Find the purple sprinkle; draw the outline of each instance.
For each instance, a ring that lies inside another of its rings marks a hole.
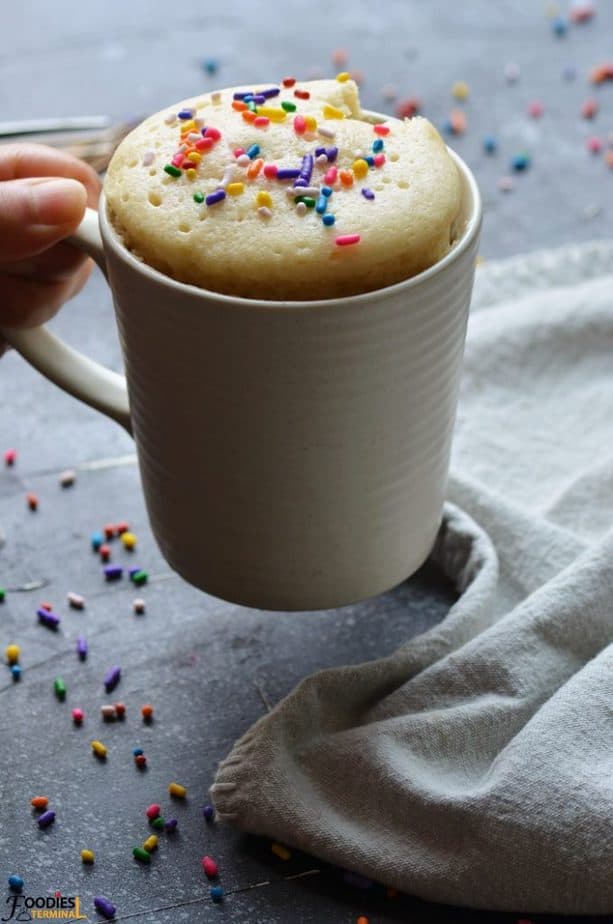
[[[226,198],[226,193],[223,189],[219,189],[205,197],[205,205],[209,206],[213,205],[221,201]]]
[[[42,608],[36,610],[40,623],[52,629],[57,629],[61,621],[57,615]]]
[[[106,692],[109,693],[116,687],[119,682],[121,674],[121,668],[118,666],[113,666],[106,674],[104,680],[104,684]]]
[[[277,171],[276,179],[280,180],[289,179],[294,179],[298,178],[301,174],[300,169],[296,168],[282,168]]]
[[[306,178],[300,177],[293,183],[293,188],[309,187],[309,182]]]
[[[215,813],[214,807],[210,804],[206,804],[203,808],[203,815],[206,820],[209,821],[213,820]]]
[[[327,155],[326,148],[324,147],[317,147],[315,150],[315,157],[319,157],[319,156],[324,154]]]
[[[131,567],[129,570],[129,577],[131,578],[137,573],[142,570],[144,570],[140,567]]]
[[[57,814],[53,811],[50,810],[43,813],[38,819],[38,824],[40,828],[45,828],[54,822],[56,815]]]
[[[97,911],[102,914],[105,918],[110,919],[114,917],[116,913],[116,908],[105,896],[96,896],[94,899],[94,905]]]
[[[273,87],[260,92],[265,99],[268,99],[279,95],[280,91],[280,87]]]
[[[171,818],[166,821],[164,827],[166,832],[169,833],[176,831],[178,824],[178,820],[175,818]]]
[[[243,100],[248,97],[252,97],[252,93],[249,91],[246,91],[242,92],[235,92],[233,95],[233,99],[238,100]]]
[[[81,660],[85,660],[87,657],[88,649],[88,645],[86,640],[84,636],[80,635],[77,638],[76,646],[76,650],[78,655]]]
[[[369,200],[371,200],[375,199],[375,194],[371,189],[367,188],[362,188],[361,192],[364,197]]]
[[[302,163],[300,171],[300,178],[307,179],[307,184],[310,182],[313,170],[314,163],[314,159],[312,154],[307,154],[303,156]]]
[[[325,152],[327,156],[330,163],[336,161],[338,154],[338,147],[333,146],[326,149]]]
[[[262,94],[257,94],[252,97],[252,101],[257,105],[261,105],[265,103],[266,99],[266,97]]]
[[[117,580],[121,578],[123,574],[123,567],[119,565],[106,565],[103,569],[104,575],[107,581]]]

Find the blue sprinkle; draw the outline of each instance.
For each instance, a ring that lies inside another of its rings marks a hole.
[[[322,220],[324,225],[329,226],[330,226],[334,225],[335,221],[335,217],[333,214],[327,213],[328,214],[324,214]]]
[[[530,165],[530,158],[528,154],[524,153],[521,153],[514,156],[511,160],[510,165],[512,169],[519,172],[527,169]]]
[[[140,747],[135,747],[132,752],[134,756],[138,756],[144,754],[144,750]]]
[[[301,171],[297,168],[282,168],[277,171],[276,178],[280,180],[287,179],[297,179],[300,175]]]
[[[187,120],[192,119],[194,115],[194,111],[190,109],[182,109],[177,114],[178,119]]]
[[[482,146],[485,153],[490,154],[495,153],[498,147],[498,143],[495,136],[491,135],[485,135],[482,141]]]
[[[365,199],[371,200],[375,199],[375,194],[371,189],[364,187],[361,191],[361,192]]]
[[[327,186],[323,185],[325,186],[322,186],[320,191],[322,195],[328,197],[332,194],[333,190],[331,187]]]
[[[22,670],[20,664],[11,664],[11,670],[12,678],[14,682],[18,682],[20,679]]]
[[[441,125],[441,131],[447,134],[453,134],[453,127],[451,121],[447,119]]]
[[[322,195],[318,199],[316,205],[316,212],[323,215],[327,208],[328,201],[327,197]]]
[[[363,158],[369,166],[370,167],[374,167],[374,157],[370,155],[368,155]]]
[[[104,680],[104,686],[107,693],[112,692],[119,683],[121,676],[121,668],[118,666],[114,666],[107,671]]]
[[[210,888],[210,895],[213,902],[218,903],[222,901],[223,897],[223,888],[219,885],[215,885]]]
[[[377,138],[372,144],[372,148],[373,152],[377,153],[383,150],[384,146],[383,139]]]
[[[214,807],[210,804],[206,804],[203,808],[203,815],[205,820],[209,821],[213,820],[215,813]]]
[[[260,152],[260,145],[254,144],[247,149],[246,153],[250,159],[254,159]]]
[[[558,36],[563,36],[567,34],[568,28],[568,21],[563,17],[556,17],[551,24],[553,33]]]
[[[19,892],[23,889],[24,881],[22,877],[17,874],[13,874],[8,877],[8,883],[9,887],[12,891]]]
[[[280,87],[273,87],[260,92],[263,97],[267,98],[266,99],[274,97],[280,94]]]
[[[204,71],[211,76],[215,75],[219,68],[219,62],[216,60],[211,58],[202,60],[201,66]]]
[[[100,532],[97,531],[93,533],[92,532],[90,542],[91,540],[92,549],[97,552],[105,540],[104,535]]]
[[[219,189],[208,195],[205,199],[205,205],[210,206],[220,202],[226,198],[226,193],[223,189]]]

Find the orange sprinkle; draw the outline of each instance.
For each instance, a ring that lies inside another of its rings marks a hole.
[[[43,796],[36,796],[31,799],[31,805],[36,809],[42,810],[46,808],[49,801],[47,797]]]
[[[357,918],[356,924],[369,924],[368,918],[365,916],[361,916]]]
[[[241,112],[242,117],[245,121],[249,123],[253,123],[257,117],[257,114],[250,110],[247,109]]]
[[[316,131],[317,127],[317,122],[315,118],[311,115],[304,116],[304,120],[306,131],[311,132]]]
[[[339,175],[342,185],[349,187],[353,185],[354,180],[354,176],[352,170],[340,170]]]
[[[152,720],[154,710],[152,705],[146,704],[141,707],[141,713],[143,720],[148,721]]]
[[[232,100],[232,108],[236,111],[241,112],[247,110],[247,104],[240,100]]]
[[[260,172],[264,164],[264,160],[261,158],[257,158],[251,162],[247,170],[247,177],[250,179],[255,179]]]

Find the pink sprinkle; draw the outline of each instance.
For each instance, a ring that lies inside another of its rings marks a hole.
[[[335,242],[338,246],[346,246],[355,244],[360,242],[361,238],[360,234],[349,234],[336,237]]]
[[[528,113],[531,117],[536,119],[541,117],[544,113],[544,108],[543,104],[539,101],[534,101],[528,105]]]
[[[277,176],[278,169],[277,165],[270,163],[266,163],[263,168],[263,172],[264,176],[268,179],[273,179]]]
[[[159,816],[161,812],[161,807],[157,804],[151,804],[146,810],[146,817],[152,820]]]
[[[593,99],[588,99],[582,104],[581,109],[581,113],[582,117],[587,119],[591,119],[595,117],[598,111],[598,103]]]
[[[217,128],[211,127],[207,127],[204,131],[204,137],[207,137],[213,139],[213,141],[219,141],[222,137],[221,133]]]
[[[173,166],[181,167],[185,158],[182,153],[176,153],[173,157],[171,162]]]
[[[201,861],[203,869],[205,873],[208,878],[213,878],[217,876],[218,872],[218,866],[214,859],[209,856],[204,856]]]
[[[599,154],[603,148],[603,142],[599,137],[593,136],[586,139],[586,146],[589,152],[595,154]]]
[[[335,166],[331,166],[326,172],[324,176],[324,183],[327,185],[332,185],[336,182],[338,174],[338,168]]]
[[[385,154],[379,153],[374,156],[373,160],[376,167],[381,167],[385,164],[386,160]]]
[[[390,130],[389,126],[380,123],[373,125],[373,129],[376,134],[381,136],[385,136],[389,134]]]
[[[235,148],[233,152],[233,153],[236,159],[237,158],[246,153],[245,149],[241,148]]]
[[[306,130],[306,122],[305,117],[301,115],[296,115],[293,122],[295,132],[298,134],[304,134]]]
[[[267,127],[270,123],[270,119],[265,116],[257,116],[253,122],[254,127],[259,128],[263,128]]]

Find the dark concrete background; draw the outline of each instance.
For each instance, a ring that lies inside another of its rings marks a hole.
[[[84,914],[97,921],[92,895],[104,893],[118,905],[118,919],[155,921],[352,922],[362,913],[374,924],[404,921],[515,921],[530,909],[494,915],[427,905],[404,895],[391,900],[379,886],[363,891],[344,883],[341,872],[297,853],[285,863],[270,852],[270,844],[203,821],[201,809],[216,766],[240,734],[305,675],[323,666],[362,661],[384,654],[444,616],[454,592],[430,565],[406,584],[373,601],[331,612],[280,615],[231,606],[194,590],[169,571],[150,537],[131,440],[117,427],[49,385],[13,353],[0,363],[0,452],[13,445],[20,452],[16,467],[0,472],[0,522],[6,542],[0,553],[0,584],[8,589],[6,602],[0,606],[0,649],[14,641],[22,647],[23,678],[13,684],[7,667],[0,670],[0,886],[11,872],[23,875],[29,896],[80,895]],[[128,4],[36,1],[3,6],[0,33],[0,120],[55,115],[107,114],[115,120],[137,117],[210,87],[273,80],[290,73],[303,78],[334,75],[333,49],[347,49],[349,69],[362,71],[364,105],[392,112],[395,103],[382,97],[383,86],[395,86],[399,100],[415,94],[423,100],[425,114],[440,128],[453,106],[450,89],[456,79],[469,83],[466,135],[448,139],[474,169],[487,203],[482,252],[486,259],[612,234],[613,170],[583,147],[588,134],[606,138],[613,125],[613,85],[591,88],[586,77],[593,66],[613,57],[613,8],[602,2],[593,21],[556,38],[542,2],[415,2],[276,4],[234,2],[216,10],[190,0],[175,4],[136,0]],[[121,362],[108,291],[99,273],[52,324],[67,340],[119,370]],[[128,519],[140,541],[132,555],[113,544],[114,561],[143,564],[153,577],[139,593],[125,581],[107,586],[89,546],[90,532],[116,520]],[[170,815],[167,784],[175,778],[189,787],[188,802],[172,806],[181,828],[175,838],[164,837],[150,867],[137,867],[130,850],[147,835],[144,807],[158,800]],[[218,858],[226,896],[223,906],[212,905],[199,860],[206,852]],[[533,156],[532,166],[507,194],[496,189],[512,155],[525,149]],[[36,794],[48,795],[58,818],[53,828],[40,832],[28,804]],[[63,619],[57,634],[38,626],[35,613],[42,600],[51,600]],[[119,698],[128,705],[126,721],[105,726],[98,715],[101,703]],[[114,697],[105,696],[102,676],[113,663],[121,664],[124,676]],[[579,116],[580,104],[590,96],[599,100],[601,110],[592,124]],[[87,596],[85,612],[69,611],[64,595],[71,589]],[[150,762],[146,774],[136,772],[130,750],[143,745]],[[104,765],[94,760],[88,743],[96,736],[110,747]],[[89,637],[90,657],[79,663],[73,649],[79,631]],[[486,132],[498,136],[499,154],[487,158],[480,146]],[[57,484],[60,471],[77,468],[77,484],[65,491]],[[145,701],[155,704],[155,723],[143,727],[138,710]],[[61,673],[69,691],[63,704],[53,697],[53,679]],[[73,727],[69,711],[78,704],[88,713],[83,729]],[[509,86],[502,71],[509,61],[520,65],[519,82]],[[96,851],[96,866],[83,868],[78,854],[84,846]],[[542,101],[546,112],[538,122],[525,114],[532,100]],[[145,616],[134,616],[130,602],[139,594],[148,601]],[[39,493],[40,510],[31,514],[24,499],[27,490]],[[209,77],[200,66],[204,58],[218,61],[218,74]],[[574,81],[562,77],[568,66],[577,69]]]

